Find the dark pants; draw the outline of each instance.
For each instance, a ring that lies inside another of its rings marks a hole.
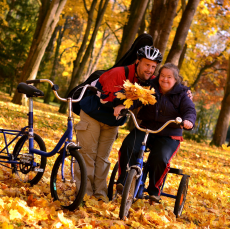
[[[167,136],[159,136],[150,134],[148,139],[147,144],[151,151],[148,158],[149,168],[149,187],[147,188],[149,195],[160,195],[160,187],[162,183],[165,176],[169,170],[170,166],[170,161],[177,151],[179,149],[180,143],[178,140],[174,140]],[[141,146],[144,139],[145,133],[138,130],[134,128],[127,136],[124,140],[121,147],[119,151],[119,178],[117,183],[124,184],[126,175],[126,171],[128,162],[129,162],[129,166],[136,164],[137,157]]]

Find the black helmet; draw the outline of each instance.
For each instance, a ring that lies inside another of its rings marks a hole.
[[[162,56],[159,50],[156,48],[152,46],[143,46],[145,47],[141,47],[137,52],[137,57],[138,59],[145,58],[150,60],[155,61],[158,63],[161,63],[162,61]]]

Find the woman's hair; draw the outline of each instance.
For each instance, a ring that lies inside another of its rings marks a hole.
[[[183,81],[183,77],[179,75],[179,70],[177,66],[171,63],[166,63],[160,68],[159,73],[159,77],[160,75],[162,70],[166,68],[167,69],[168,69],[172,70],[174,78],[175,78],[176,82],[176,84],[178,84],[182,82]]]

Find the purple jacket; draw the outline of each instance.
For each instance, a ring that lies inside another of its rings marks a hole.
[[[157,102],[153,105],[147,105],[142,107],[139,112],[137,116],[138,119],[142,120],[141,126],[152,130],[156,130],[162,126],[166,122],[177,117],[181,117],[183,121],[184,120],[189,120],[194,126],[196,118],[196,113],[195,106],[191,99],[187,95],[188,87],[184,86],[180,84],[175,85],[172,90],[164,95],[160,93],[159,85],[158,81],[158,77],[150,81],[151,86],[155,88],[155,95]],[[174,124],[170,124],[164,129],[156,135],[167,136],[182,136],[182,130],[179,125]]]

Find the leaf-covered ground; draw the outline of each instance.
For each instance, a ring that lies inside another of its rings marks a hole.
[[[172,167],[183,169],[183,172],[190,175],[189,187],[186,202],[182,215],[177,219],[173,213],[175,199],[162,197],[161,204],[150,205],[147,200],[139,200],[132,205],[130,216],[126,221],[122,221],[118,218],[121,197],[112,202],[107,203],[85,196],[85,204],[78,209],[72,212],[61,209],[59,202],[53,202],[50,194],[49,181],[52,167],[55,160],[55,156],[48,159],[47,167],[43,177],[37,185],[31,187],[27,184],[21,183],[18,178],[11,174],[11,170],[0,165],[0,228],[34,228],[38,229],[43,228],[103,228],[125,228],[172,228],[176,229],[189,228],[230,228],[230,178],[230,151],[223,150],[222,148],[211,147],[206,143],[198,143],[190,141],[183,141],[178,153],[173,159],[171,163]],[[66,116],[58,113],[58,107],[49,106],[35,101],[34,105],[35,123],[34,127],[36,132],[44,139],[48,151],[51,150],[65,129],[66,121]],[[27,125],[27,121],[26,117],[27,111],[27,107],[15,105],[10,102],[11,98],[5,94],[0,92],[0,119],[1,123],[0,128],[17,129]],[[117,160],[117,152],[127,131],[120,129],[120,134],[114,145],[110,156],[111,166],[110,175]],[[170,175],[165,186],[165,191],[172,194],[176,194],[181,176]],[[4,147],[3,137],[0,135],[0,147]],[[77,122],[77,116],[74,121]]]

